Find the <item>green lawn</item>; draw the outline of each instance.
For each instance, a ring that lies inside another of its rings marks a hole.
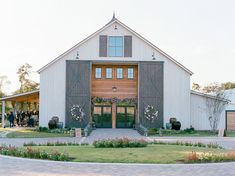
[[[150,145],[143,148],[95,148],[92,146],[38,146],[33,148],[41,149],[47,151],[58,151],[68,153],[74,162],[99,162],[120,163],[182,163],[187,153],[194,151],[201,152],[219,152],[217,153],[225,152],[225,150],[217,149],[213,149],[194,147],[183,146],[171,145]]]
[[[182,130],[181,131],[169,130],[163,130],[162,133],[163,138],[164,136],[168,136],[185,137],[214,137],[218,136],[218,134],[214,132],[210,131],[200,131],[186,132]],[[226,132],[228,138],[229,137],[235,137],[235,131],[228,131],[230,132]],[[159,136],[158,132],[157,134],[151,135],[150,133],[150,136]]]
[[[25,129],[27,130],[21,130],[12,132],[8,134],[7,135],[8,138],[39,138],[54,137],[67,137],[71,136],[69,134],[57,133],[41,132],[36,131],[29,129]]]

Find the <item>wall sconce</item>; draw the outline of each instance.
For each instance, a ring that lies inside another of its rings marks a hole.
[[[116,24],[114,28],[116,31],[118,29]]]
[[[77,51],[76,59],[79,59],[79,52]]]
[[[113,86],[112,89],[113,92],[116,92],[117,91],[117,87],[115,86]]]
[[[154,51],[152,55],[152,60],[156,60]]]

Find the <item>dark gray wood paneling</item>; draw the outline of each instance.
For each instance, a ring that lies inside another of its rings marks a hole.
[[[132,57],[132,36],[124,36],[124,57]]]
[[[139,62],[139,115],[140,123],[144,126],[150,128],[156,128],[163,127],[163,91],[164,73],[163,71],[164,67],[163,62]],[[158,118],[153,121],[150,121],[144,117],[144,110],[147,105],[153,106],[157,111],[158,109]]]
[[[91,93],[90,89],[91,79],[91,65],[90,61],[79,61],[70,60],[66,61],[66,118],[65,122],[67,127],[85,127],[88,123],[90,119],[91,111]],[[72,119],[71,110],[70,112],[72,105],[78,105],[82,107],[85,114],[85,118],[80,122]]]
[[[102,57],[107,57],[107,35],[100,35],[99,38],[99,56]]]

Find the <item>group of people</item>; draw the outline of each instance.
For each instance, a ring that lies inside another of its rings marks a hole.
[[[13,127],[17,125],[18,126],[27,126],[31,127],[35,126],[38,122],[39,112],[37,111],[19,111],[13,112],[14,111],[10,112],[11,113],[7,115],[7,119],[9,122],[10,123],[10,127]]]

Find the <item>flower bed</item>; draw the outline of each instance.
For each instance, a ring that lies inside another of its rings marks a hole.
[[[185,159],[185,163],[209,163],[222,162],[231,161],[235,161],[235,151],[232,151],[225,153],[218,154],[214,153],[198,153],[194,151],[193,151],[187,155]]]
[[[111,139],[97,140],[93,142],[93,146],[97,148],[122,148],[127,147],[131,148],[136,147],[146,147],[148,144],[148,142],[142,139],[138,140],[125,138],[119,138],[114,139]]]
[[[0,146],[0,154],[4,155],[20,157],[29,158],[39,159],[43,159],[59,161],[67,161],[69,160],[69,156],[68,155],[57,151],[50,152],[41,151],[37,149],[33,149],[30,147],[25,148],[27,149],[16,148],[18,147],[6,146]]]

